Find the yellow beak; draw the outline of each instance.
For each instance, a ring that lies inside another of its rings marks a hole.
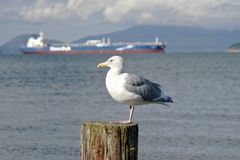
[[[106,64],[104,63],[100,63],[96,66],[99,68],[107,67],[106,66]]]

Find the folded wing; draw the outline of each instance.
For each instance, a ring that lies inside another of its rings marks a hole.
[[[155,83],[152,82],[148,80],[143,78],[143,77],[133,74],[127,74],[125,77],[126,85],[126,89],[130,92],[132,92],[140,96],[141,96],[144,101],[154,101],[159,102],[157,101],[163,102],[167,102],[167,101],[166,97],[161,89],[161,87],[159,84]]]

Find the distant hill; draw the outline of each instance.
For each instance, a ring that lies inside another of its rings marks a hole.
[[[30,35],[28,34],[23,34],[19,35],[13,38],[1,46],[0,49],[2,54],[7,53],[7,54],[11,54],[20,53],[20,46],[24,44],[26,44],[27,41]]]
[[[113,41],[154,41],[155,37],[158,36],[160,41],[167,42],[167,51],[181,52],[202,51],[224,51],[232,44],[237,41],[240,41],[240,30],[232,30],[232,31],[220,29],[209,29],[193,27],[175,26],[167,26],[145,25],[136,26],[129,28],[125,30],[115,32],[82,38],[74,41],[75,43],[79,42],[83,42],[89,39],[100,39],[109,37]]]
[[[27,42],[27,41],[31,35],[35,35],[33,34],[22,34],[20,35],[19,35],[11,39],[7,42],[1,46],[0,47],[0,54],[16,54],[21,53],[20,48],[22,46],[26,44]],[[61,43],[61,41],[49,39],[46,39],[45,42],[48,43]]]
[[[86,40],[93,39],[111,38],[112,43],[113,42],[125,41],[129,42],[134,41],[140,42],[147,41],[155,41],[155,36],[159,37],[159,41],[168,43],[167,44],[166,52],[202,52],[221,51],[225,51],[230,45],[240,41],[240,30],[236,30],[212,29],[208,29],[195,27],[177,26],[168,26],[146,25],[138,25],[140,26],[135,26],[127,29],[114,32],[81,38],[72,42],[74,43],[85,42]],[[23,34],[18,36],[17,36],[10,40],[0,47],[0,53],[20,53],[20,46],[25,45],[30,34]],[[57,40],[52,40],[46,39],[47,43],[63,43]]]
[[[235,53],[237,53],[235,52],[240,53],[240,43],[234,43],[236,44],[232,44],[227,50],[228,52],[232,52]]]

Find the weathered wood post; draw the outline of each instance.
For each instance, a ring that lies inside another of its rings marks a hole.
[[[128,124],[123,124],[115,122],[86,122],[81,125],[81,160],[137,160],[138,148],[138,124],[134,123]]]

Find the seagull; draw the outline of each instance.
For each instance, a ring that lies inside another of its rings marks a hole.
[[[150,81],[140,76],[135,74],[125,73],[123,71],[124,65],[124,61],[122,57],[120,56],[113,56],[106,61],[102,63],[100,63],[96,66],[99,68],[109,67],[110,68],[106,76],[106,80],[105,81],[107,90],[113,99],[122,104],[128,105],[129,107],[129,116],[128,120],[120,121],[120,123],[128,124],[132,122],[132,118],[134,110],[134,106],[138,105],[151,104],[153,103],[158,104],[167,105],[166,103],[171,102],[169,103],[173,102],[171,97],[164,95],[164,94],[161,88],[161,85]]]

